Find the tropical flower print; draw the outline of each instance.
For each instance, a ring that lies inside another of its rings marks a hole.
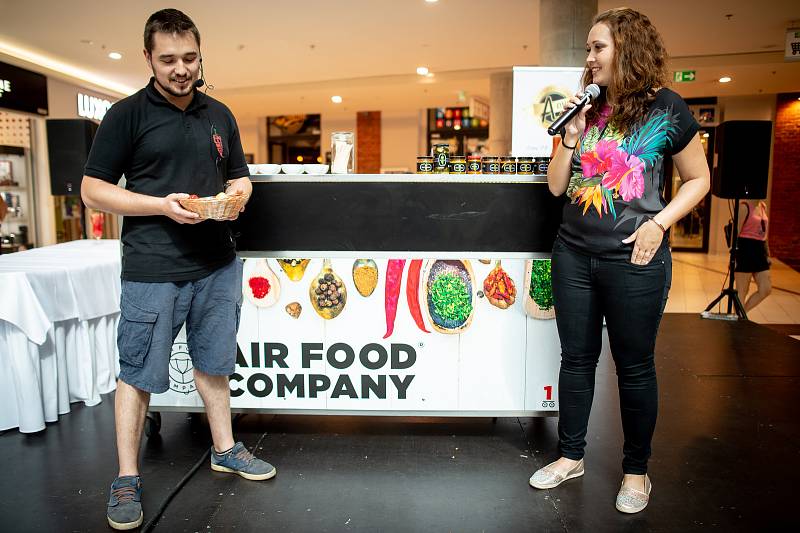
[[[617,214],[614,201],[620,199],[627,203],[643,197],[645,193],[645,175],[653,169],[669,139],[669,135],[674,129],[674,120],[668,111],[656,110],[627,137],[619,134],[614,128],[608,127],[601,132],[596,125],[590,126],[585,133],[580,148],[580,170],[574,169],[567,192],[573,203],[583,206],[583,215],[592,207],[601,218],[608,213],[616,220]]]
[[[606,188],[618,191],[624,201],[628,202],[634,198],[641,198],[644,193],[644,180],[643,176],[644,168],[644,164],[637,156],[628,154],[621,150],[617,150],[610,156],[610,168],[600,183]]]
[[[610,165],[610,159],[616,150],[618,145],[617,140],[601,140],[597,142],[593,151],[581,153],[581,165],[584,177],[600,175],[607,171]]]

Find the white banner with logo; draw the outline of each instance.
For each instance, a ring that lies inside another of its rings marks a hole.
[[[552,153],[553,139],[545,130],[561,114],[569,98],[581,89],[580,81],[584,68],[560,67],[513,67],[512,151],[513,156],[549,157]]]
[[[560,351],[549,284],[549,260],[417,260],[398,260],[312,259],[292,265],[273,259],[246,259],[236,369],[230,380],[231,408],[283,412],[379,412],[390,414],[512,415],[557,410],[557,385]],[[183,331],[174,345],[170,366],[170,391],[151,398],[151,409],[196,408],[203,406],[194,384],[191,361]],[[356,275],[356,270],[367,265],[371,276]],[[334,286],[333,297],[325,294]],[[326,273],[336,281],[326,280]]]

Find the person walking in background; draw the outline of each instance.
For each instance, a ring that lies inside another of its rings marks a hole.
[[[767,241],[767,237],[769,220],[767,215],[765,201],[759,201],[755,207],[745,200],[741,202],[740,209],[744,208],[746,212],[739,234],[735,259],[735,270],[734,274],[736,290],[742,300],[748,298],[744,302],[745,311],[749,312],[765,299],[771,292],[770,262]],[[755,280],[757,288],[756,292],[747,297],[751,279]]]
[[[582,85],[599,85],[601,95],[569,122],[548,171],[548,187],[555,196],[568,196],[552,254],[553,297],[562,353],[559,381],[559,459],[534,472],[529,484],[538,489],[549,489],[584,474],[584,452],[605,317],[612,355],[617,369],[624,441],[622,468],[624,475],[615,508],[624,513],[637,513],[647,506],[652,488],[647,472],[658,407],[658,399],[654,355],[656,336],[671,282],[671,262],[667,229],[692,209],[709,191],[709,170],[697,131],[700,127],[679,95],[668,89],[667,56],[661,37],[647,17],[626,7],[603,12],[595,18],[586,43],[587,61]],[[684,184],[669,204],[664,200],[664,160],[671,156]],[[572,108],[580,101],[577,95],[565,107]]]

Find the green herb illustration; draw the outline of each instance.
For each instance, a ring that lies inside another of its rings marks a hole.
[[[464,282],[459,276],[448,273],[439,276],[431,285],[431,300],[434,306],[435,311],[442,319],[463,322],[468,318],[472,311],[472,307],[470,295]]]
[[[551,267],[551,262],[548,258],[541,260],[532,260],[531,279],[529,294],[535,303],[543,310],[550,310],[553,306]]]

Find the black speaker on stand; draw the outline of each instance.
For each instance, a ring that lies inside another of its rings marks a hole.
[[[79,196],[84,169],[98,125],[92,121],[84,119],[48,119],[46,123],[48,146],[51,193],[55,196]],[[80,216],[82,237],[87,238],[86,225],[84,213],[85,207],[80,200],[81,211]]]
[[[739,200],[743,198],[764,199],[767,195],[767,190],[772,132],[772,121],[737,120],[722,122],[717,130],[715,166],[712,178],[712,194],[721,198],[734,200],[733,220],[729,252],[728,287],[723,289],[718,297],[709,304],[701,315],[705,318],[718,318],[709,312],[724,298],[728,297],[726,318],[748,320],[746,311],[734,286],[734,276],[738,246]]]

